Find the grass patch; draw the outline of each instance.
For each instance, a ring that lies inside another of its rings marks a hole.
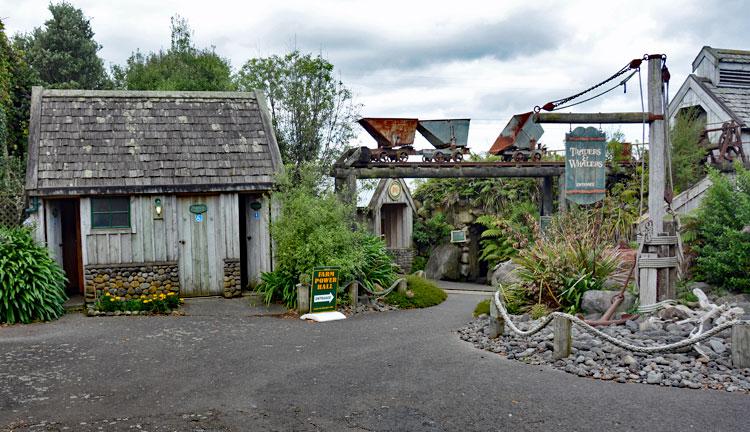
[[[391,293],[384,298],[385,302],[396,306],[403,309],[418,308],[424,308],[434,306],[441,303],[447,298],[447,294],[435,284],[427,280],[417,276],[409,275],[407,279],[408,290],[412,291],[414,295],[411,299],[405,295],[395,291]]]
[[[475,308],[473,314],[474,317],[478,317],[480,315],[484,314],[489,315],[490,313],[490,299],[486,299],[481,301],[480,301]]]

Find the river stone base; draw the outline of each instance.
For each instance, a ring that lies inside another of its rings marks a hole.
[[[109,264],[97,265],[88,265],[85,269],[85,301],[89,303],[94,302],[97,296],[103,295],[105,292],[128,299],[145,294],[155,294],[173,292],[179,293],[180,288],[177,262],[152,262],[148,263]]]
[[[624,383],[631,382],[665,386],[699,389],[706,388],[736,392],[750,392],[750,368],[741,369],[731,368],[731,329],[727,330],[706,341],[701,345],[709,354],[708,358],[702,356],[692,349],[679,353],[646,354],[626,351],[583,332],[576,326],[572,326],[573,340],[572,354],[569,358],[552,361],[552,326],[548,327],[528,338],[523,338],[510,334],[508,328],[504,335],[495,339],[487,338],[489,319],[486,315],[472,321],[458,331],[460,338],[481,349],[496,353],[529,364],[545,364],[575,375]],[[693,326],[671,323],[656,329],[640,331],[637,323],[629,321],[627,326],[611,326],[601,329],[606,333],[636,345],[650,346],[676,342],[687,337]],[[536,323],[524,316],[514,317],[514,321],[523,331]]]
[[[241,278],[240,259],[225,259],[224,262],[223,295],[226,298],[236,297],[241,295]]]

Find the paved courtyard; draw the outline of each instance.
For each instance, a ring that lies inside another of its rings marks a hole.
[[[475,349],[457,337],[455,330],[468,321],[480,295],[452,293],[443,305],[424,310],[364,314],[339,322],[315,324],[272,316],[258,316],[232,306],[215,315],[205,303],[186,316],[89,318],[73,313],[54,323],[0,328],[0,430],[145,431],[361,431],[616,430],[661,431],[690,430],[718,431],[749,430],[750,397],[746,395],[587,380],[545,367],[529,366]]]

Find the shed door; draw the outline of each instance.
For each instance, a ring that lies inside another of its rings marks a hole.
[[[218,225],[219,203],[218,196],[195,196],[177,198],[178,224],[179,258],[179,269],[181,292],[182,296],[197,296],[220,295],[223,291],[223,269],[222,258],[217,248],[217,232],[221,232],[222,227]],[[201,213],[202,207],[206,210]]]

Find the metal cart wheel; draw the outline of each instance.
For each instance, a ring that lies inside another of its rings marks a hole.
[[[401,162],[407,162],[408,160],[409,155],[404,151],[402,151],[398,153],[398,161]]]
[[[522,162],[526,161],[526,157],[523,152],[519,151],[517,151],[513,156],[513,160],[516,162]]]
[[[383,153],[380,153],[379,158],[378,157],[379,162],[386,163],[390,161],[389,155],[385,152],[381,152]]]
[[[435,161],[439,163],[445,162],[445,155],[439,152],[437,152],[434,157]]]
[[[463,154],[459,152],[456,152],[453,156],[454,161],[457,162],[461,162],[463,159]]]
[[[538,152],[535,152],[532,157],[533,161],[537,161],[535,162],[541,161],[542,158],[542,154]]]

